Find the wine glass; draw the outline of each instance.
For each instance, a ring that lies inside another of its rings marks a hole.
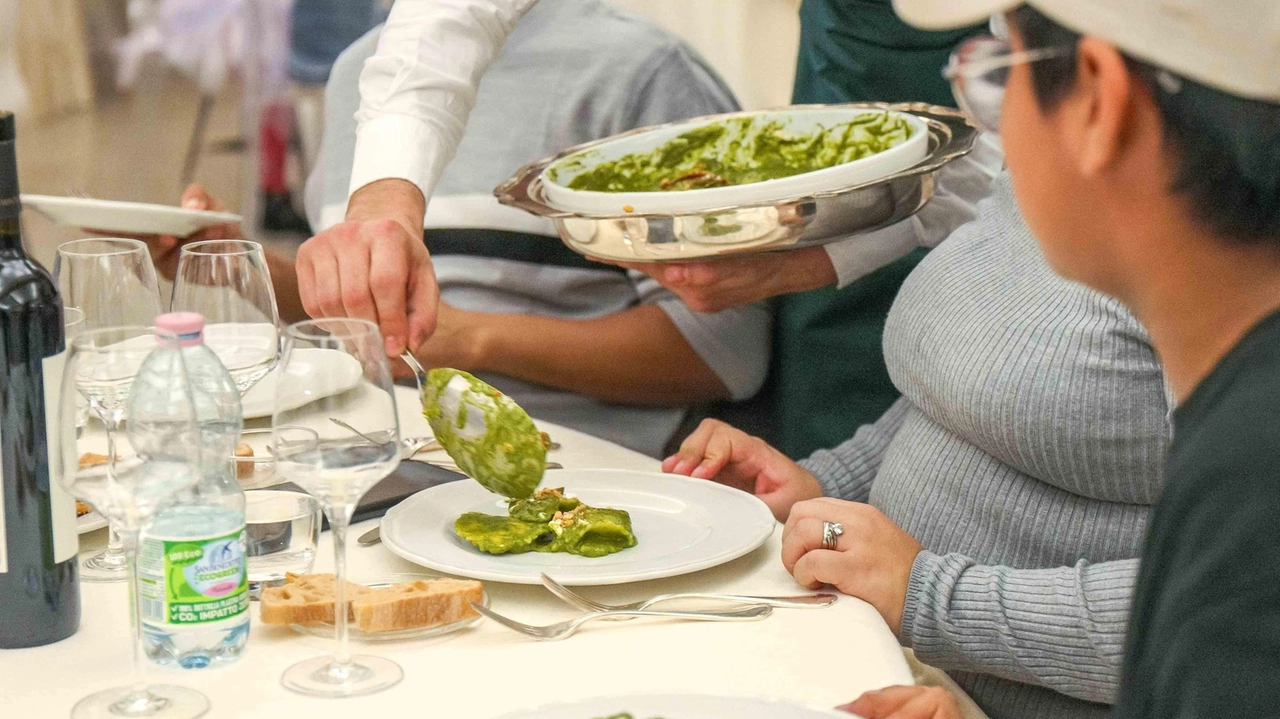
[[[136,566],[140,532],[143,526],[177,494],[198,482],[199,428],[178,341],[174,333],[132,327],[90,331],[73,339],[64,368],[59,409],[59,433],[61,442],[59,482],[75,497],[87,503],[119,529],[125,551],[130,604],[134,682],[129,686],[104,690],[81,699],[71,710],[72,719],[95,719],[109,717],[148,717],[156,719],[193,719],[206,713],[210,705],[205,695],[184,687],[165,685],[147,686],[143,678],[144,666]],[[76,426],[76,396],[87,396],[91,408],[101,417],[127,410],[129,415],[126,437],[83,431]],[[100,450],[105,443],[109,458],[106,463],[80,462],[85,453]],[[163,351],[143,367],[142,362],[155,351]],[[122,398],[132,395],[127,408],[122,408]],[[116,444],[128,445],[125,452],[117,452]]]
[[[63,243],[58,248],[53,272],[57,289],[69,314],[63,320],[70,319],[71,307],[79,313],[80,322],[73,327],[77,333],[110,327],[133,326],[149,327],[160,313],[160,299],[156,273],[146,245],[138,240],[118,238],[92,238]],[[119,533],[111,526],[106,550],[89,556],[82,561],[80,576],[82,580],[103,582],[124,581],[126,574],[125,558]],[[107,432],[114,436],[119,422],[107,426]],[[67,342],[70,347],[72,325],[68,324]],[[127,400],[127,395],[120,402],[121,407]]]
[[[181,249],[173,286],[170,311],[197,312],[205,317],[204,343],[218,356],[233,378],[242,397],[277,364],[279,353],[278,313],[270,274],[261,244],[240,240],[211,240],[184,245]]]
[[[157,276],[146,245],[138,240],[110,238],[94,238],[67,242],[59,245],[53,271],[58,291],[65,306],[79,309],[84,315],[84,328],[88,330],[125,325],[150,325],[161,312]]]
[[[390,660],[366,655],[351,655],[348,646],[345,547],[346,533],[357,503],[367,490],[391,473],[399,464],[399,428],[394,391],[382,337],[375,323],[354,319],[323,319],[296,323],[285,330],[283,362],[284,375],[297,382],[314,381],[317,352],[330,352],[335,362],[345,362],[362,369],[363,380],[352,390],[322,398],[296,410],[283,390],[277,392],[272,445],[278,473],[301,487],[318,500],[330,523],[335,555],[335,613],[336,655],[305,660],[287,669],[282,678],[283,686],[299,693],[327,697],[347,697],[377,692],[398,683],[404,675],[400,667]],[[344,429],[330,419],[338,419],[358,429],[359,435]],[[298,427],[314,429],[314,437],[290,431]]]

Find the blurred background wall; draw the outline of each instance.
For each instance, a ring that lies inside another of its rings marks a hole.
[[[724,77],[745,107],[751,109],[789,104],[794,73],[799,32],[798,9],[801,0],[611,0],[683,37],[699,50]]]

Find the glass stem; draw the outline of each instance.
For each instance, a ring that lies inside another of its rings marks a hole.
[[[106,557],[113,559],[118,557],[122,558],[124,554],[124,549],[122,537],[117,531],[114,523],[109,523],[109,527],[108,541],[106,549]]]
[[[104,425],[107,442],[107,463],[108,481],[111,486],[115,484],[115,471],[117,456],[117,437],[120,425],[120,417],[113,413],[99,413]],[[103,558],[109,567],[114,562],[116,567],[125,562],[123,541],[121,535],[117,530],[114,522],[110,522],[107,547]]]
[[[335,586],[335,631],[337,646],[334,661],[338,668],[344,669],[351,663],[348,633],[348,610],[346,592],[346,534],[354,509],[354,505],[333,508],[328,512],[334,550]]]
[[[145,700],[147,696],[147,685],[144,674],[145,664],[139,593],[137,585],[137,570],[139,539],[140,531],[134,527],[120,533],[123,547],[127,558],[127,578],[130,610],[133,678],[130,697],[122,701],[133,703]]]

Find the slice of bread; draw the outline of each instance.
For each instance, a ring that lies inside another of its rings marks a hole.
[[[235,466],[235,472],[237,479],[246,479],[252,477],[256,470],[256,463],[251,461],[254,456],[254,451],[250,445],[243,443],[239,443],[235,446],[234,455],[238,459],[234,462]]]
[[[476,581],[448,579],[414,581],[368,591],[355,599],[352,604],[354,618],[361,631],[372,633],[449,624],[479,615],[470,605],[471,601],[478,603],[483,599],[482,585]]]
[[[83,453],[78,460],[79,469],[85,469],[106,464],[110,458],[106,455],[91,453]]]
[[[286,582],[283,586],[264,589],[260,598],[260,619],[265,624],[306,624],[318,622],[332,623],[335,618],[335,595],[336,577],[332,574],[320,574],[302,575],[286,574]],[[352,618],[351,605],[352,600],[373,590],[347,581],[348,618]]]

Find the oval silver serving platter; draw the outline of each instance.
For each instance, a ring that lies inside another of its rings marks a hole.
[[[499,202],[553,220],[564,243],[575,252],[598,259],[629,262],[687,261],[747,253],[784,250],[819,245],[863,235],[904,220],[917,212],[933,195],[939,169],[970,152],[978,134],[977,128],[958,110],[920,103],[851,103],[847,107],[897,110],[914,114],[926,122],[930,134],[928,153],[923,161],[910,168],[870,182],[752,205],[704,208],[692,213],[593,215],[562,210],[545,201],[541,177],[545,168],[559,159],[620,137],[654,130],[647,127],[578,146],[522,168],[493,191]],[[707,118],[695,118],[661,126],[663,128],[700,122]],[[752,116],[761,111],[747,111],[722,117]],[[809,105],[794,109],[833,107],[828,105]]]

